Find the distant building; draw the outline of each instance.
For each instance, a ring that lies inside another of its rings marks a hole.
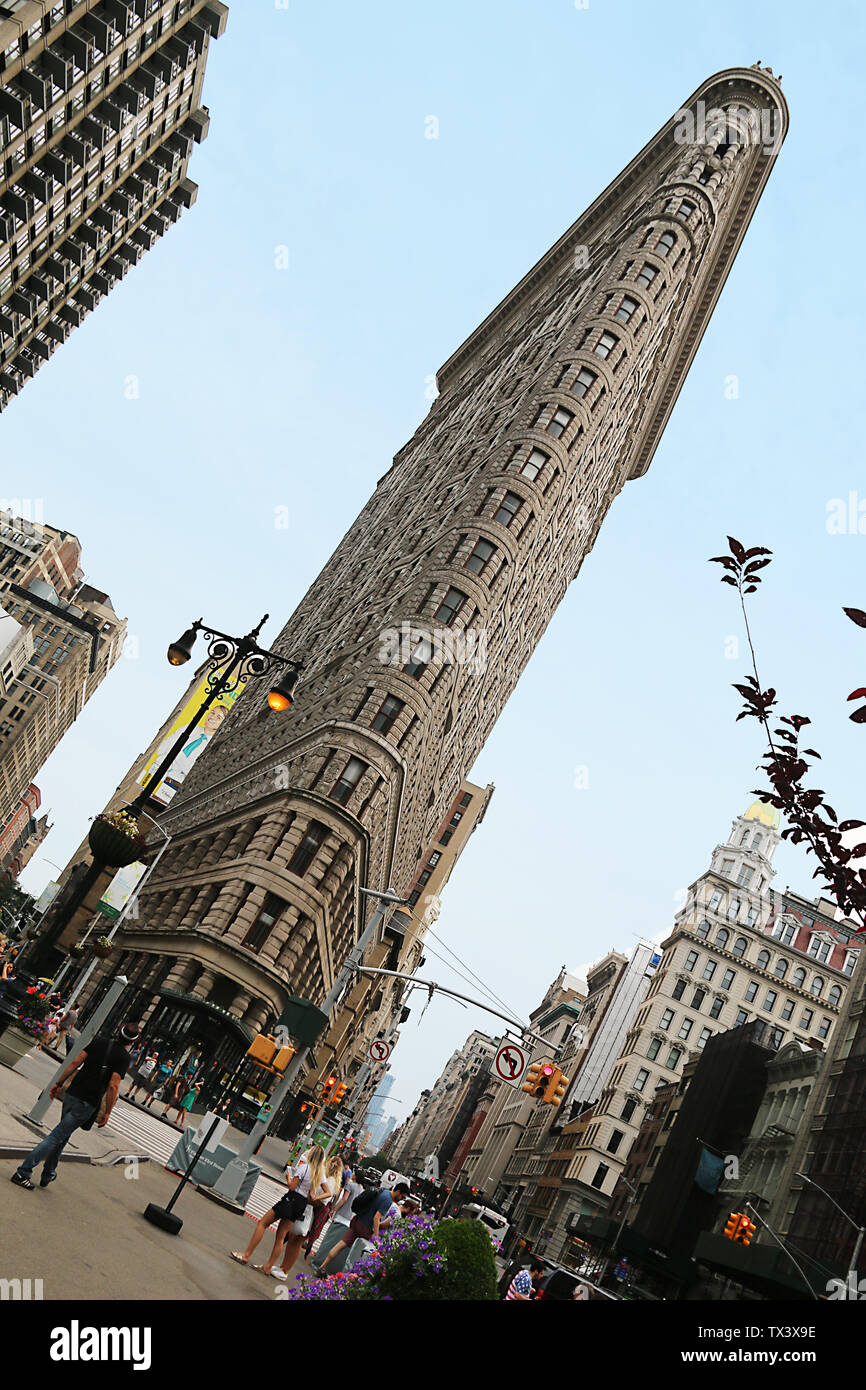
[[[0,165],[0,411],[95,306],[195,200],[198,188],[185,176],[191,149],[207,134],[209,115],[200,103],[209,39],[224,31],[227,9],[217,0],[105,0],[97,5],[90,0],[17,0],[0,5],[0,145],[6,158]]]
[[[126,633],[125,620],[118,617],[107,594],[86,583],[81,565],[81,545],[75,536],[44,523],[36,524],[0,511],[0,603],[5,614],[0,637],[6,636],[7,652],[0,681],[0,820],[14,810],[46,761],[118,659]],[[15,635],[8,620],[20,630]]]

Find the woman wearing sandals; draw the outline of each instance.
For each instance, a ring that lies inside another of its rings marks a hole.
[[[331,1189],[324,1183],[325,1171],[325,1155],[321,1146],[315,1145],[286,1170],[289,1191],[257,1223],[248,1246],[244,1252],[232,1251],[230,1258],[246,1266],[268,1228],[275,1219],[278,1223],[273,1248],[268,1260],[264,1264],[251,1266],[278,1279],[285,1279],[297,1259],[304,1238],[311,1225],[315,1204],[330,1201]],[[299,1219],[295,1217],[296,1204],[295,1192],[306,1200],[306,1207]],[[281,1268],[273,1268],[286,1247]]]

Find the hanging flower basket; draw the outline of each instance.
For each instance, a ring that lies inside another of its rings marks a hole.
[[[110,867],[125,867],[139,859],[145,848],[145,840],[138,830],[138,824],[128,813],[120,811],[97,816],[91,824],[88,836],[90,848],[96,860]]]
[[[76,942],[70,948],[70,955],[75,958],[82,958],[86,953],[86,948],[81,942]]]
[[[108,958],[112,953],[113,949],[113,943],[105,937],[100,937],[95,940],[92,946],[93,953],[97,958],[104,959]]]

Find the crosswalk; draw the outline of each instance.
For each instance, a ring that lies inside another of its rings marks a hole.
[[[180,1137],[180,1131],[156,1116],[119,1098],[112,1112],[106,1128],[130,1142],[132,1152],[144,1153],[165,1166],[174,1150]],[[257,1221],[273,1206],[286,1191],[286,1187],[273,1179],[260,1174],[246,1204],[246,1213]]]

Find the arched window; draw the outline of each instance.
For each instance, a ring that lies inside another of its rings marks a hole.
[[[829,992],[828,1003],[832,1006],[838,1006],[841,999],[841,989],[838,985],[834,985]]]
[[[815,976],[810,985],[810,993],[817,998],[822,994],[824,986],[824,979],[819,976]]]
[[[762,836],[758,833],[756,833],[753,839],[751,849],[756,850],[760,849],[762,842]]]
[[[702,938],[706,938],[710,930],[710,923],[704,918],[698,925],[696,934]]]
[[[745,954],[748,944],[746,939],[742,937],[738,937],[734,943],[732,949],[732,953],[739,958],[743,958]]]
[[[730,935],[729,930],[722,928],[717,934],[715,941],[716,946],[721,949],[724,949],[727,945]]]
[[[759,952],[757,959],[757,968],[764,970],[768,969],[770,958],[770,952],[766,949]]]
[[[774,974],[780,979],[782,979],[786,976],[788,968],[788,962],[782,958],[779,958],[774,969]]]
[[[806,972],[802,967],[796,970],[792,978],[792,984],[798,988],[802,988],[805,982]]]

